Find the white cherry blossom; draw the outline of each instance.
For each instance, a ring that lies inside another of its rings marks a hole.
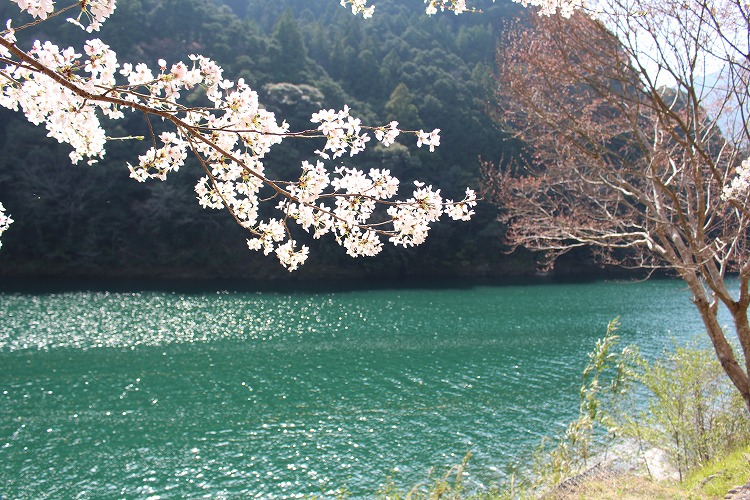
[[[725,185],[721,196],[726,200],[741,200],[746,198],[750,192],[750,158],[743,161],[736,171],[734,176],[731,180],[729,184]]]
[[[0,236],[8,229],[13,220],[10,216],[6,214],[4,206],[0,202]],[[2,242],[0,240],[0,247],[2,246]]]
[[[11,0],[18,5],[22,11],[25,11],[35,18],[46,19],[48,15],[54,12],[54,0]]]
[[[287,242],[277,248],[275,252],[282,265],[290,271],[294,271],[307,260],[309,253],[309,247],[303,246],[298,250],[296,250],[296,242],[293,240],[288,240]]]
[[[440,129],[435,129],[429,134],[420,129],[417,133],[418,142],[417,140],[417,146],[420,147],[424,145],[429,147],[430,152],[434,152],[435,147],[439,146],[440,142],[440,137],[439,135]]]
[[[345,8],[348,4],[351,8],[353,14],[362,14],[365,19],[372,17],[374,10],[374,6],[367,6],[367,0],[340,0],[340,5],[345,6]]]
[[[400,132],[397,121],[391,121],[387,126],[378,128],[375,129],[374,134],[377,140],[381,142],[383,146],[388,147],[394,143]]]
[[[568,19],[573,13],[576,10],[584,7],[584,0],[513,0],[514,2],[519,3],[525,7],[531,6],[539,8],[538,14],[548,16],[558,14]]]

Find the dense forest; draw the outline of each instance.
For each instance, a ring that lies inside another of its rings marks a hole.
[[[460,197],[466,186],[478,188],[480,157],[490,159],[513,155],[519,146],[502,134],[491,119],[493,63],[498,34],[506,18],[517,15],[519,7],[509,2],[485,2],[483,14],[425,16],[420,0],[380,0],[373,19],[358,18],[332,0],[131,0],[120,3],[114,16],[104,26],[100,35],[118,54],[121,62],[185,61],[190,53],[206,54],[222,65],[228,78],[243,78],[259,92],[263,105],[288,121],[293,131],[310,128],[310,114],[322,108],[339,108],[347,103],[365,123],[382,124],[395,119],[405,128],[441,129],[442,144],[433,154],[417,148],[411,139],[387,148],[376,146],[349,161],[352,166],[388,168],[405,182],[419,178],[438,186],[449,197]],[[275,279],[291,277],[275,260],[246,250],[245,233],[225,211],[202,210],[196,201],[193,186],[201,171],[190,164],[165,182],[138,183],[129,178],[126,163],[148,148],[147,141],[111,141],[105,160],[91,166],[69,164],[67,148],[46,137],[46,130],[27,123],[20,115],[4,109],[0,111],[0,199],[16,222],[5,235],[0,256],[0,276],[153,277],[182,277]],[[310,261],[293,278],[429,275],[500,276],[533,272],[533,258],[523,251],[508,255],[502,244],[503,229],[496,221],[495,208],[483,202],[471,223],[439,222],[424,246],[408,249],[388,247],[376,258],[353,260],[331,241],[305,241],[312,248]],[[266,164],[278,179],[291,176],[316,147],[307,141],[286,141],[273,150]],[[43,24],[31,36],[64,44],[80,44],[86,35],[59,20]],[[113,137],[144,133],[144,118],[135,114],[109,131]],[[0,9],[3,20],[16,15],[17,7],[8,1]]]

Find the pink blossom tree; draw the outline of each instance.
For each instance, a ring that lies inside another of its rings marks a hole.
[[[596,250],[602,262],[640,268],[669,268],[686,282],[721,365],[750,410],[750,326],[748,319],[750,268],[750,187],[749,54],[750,7],[742,0],[611,0],[583,6],[569,18],[531,16],[508,31],[497,54],[498,120],[528,146],[528,158],[502,167],[486,164],[486,194],[501,207],[510,243],[546,253],[550,264],[561,254],[582,245]],[[718,317],[721,308],[729,314],[731,325],[725,328]],[[739,283],[727,280],[736,273]]]

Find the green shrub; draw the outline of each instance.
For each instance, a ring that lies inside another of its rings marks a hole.
[[[419,500],[423,499],[435,500],[439,499],[450,500],[457,500],[462,498],[464,472],[472,453],[467,453],[462,462],[451,467],[443,476],[436,479],[431,478],[431,472],[428,476],[427,483],[420,483],[412,487],[409,491],[405,492],[399,489],[391,478],[387,478],[386,483],[381,487],[377,493],[376,498],[382,500]]]
[[[647,407],[634,413],[635,417],[624,416],[626,434],[639,440],[639,444],[664,450],[682,480],[686,473],[699,467],[720,456],[727,454],[750,440],[750,429],[744,403],[725,375],[712,351],[692,345],[678,347],[671,353],[651,363],[641,360],[637,381],[645,391]]]
[[[544,440],[534,457],[534,478],[530,483],[537,492],[547,491],[580,474],[597,472],[590,468],[606,460],[608,451],[617,443],[618,453],[636,456],[626,458],[647,465],[646,452],[655,449],[662,451],[681,480],[691,471],[750,442],[750,423],[742,399],[725,375],[712,351],[692,343],[675,349],[652,362],[648,362],[632,347],[617,349],[621,338],[615,334],[619,324],[615,319],[609,324],[606,336],[598,341],[583,372],[579,418],[569,424],[564,434],[555,438]]]
[[[594,349],[589,355],[589,362],[583,372],[580,392],[579,418],[568,425],[564,434],[556,438],[544,440],[534,456],[534,488],[542,491],[584,471],[590,467],[592,458],[603,453],[610,444],[619,437],[619,428],[614,410],[620,407],[622,399],[630,395],[630,388],[635,376],[634,368],[637,364],[638,354],[632,347],[616,350],[621,338],[615,334],[620,322],[616,319],[609,323],[606,336],[598,340]]]

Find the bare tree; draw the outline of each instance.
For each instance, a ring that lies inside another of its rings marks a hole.
[[[749,130],[748,105],[750,15],[747,3],[740,0],[620,0],[598,5],[596,13],[577,12],[570,18],[529,16],[510,27],[498,50],[498,120],[528,146],[528,157],[499,166],[485,163],[486,195],[501,207],[501,219],[508,224],[508,242],[546,253],[551,265],[556,257],[578,246],[592,247],[602,262],[649,269],[666,268],[675,272],[687,283],[722,367],[750,409],[750,327],[748,320],[750,266],[748,255],[750,211],[747,184]],[[720,307],[729,311],[740,350],[736,350],[718,320]],[[739,275],[739,288],[727,285],[727,275]]]

